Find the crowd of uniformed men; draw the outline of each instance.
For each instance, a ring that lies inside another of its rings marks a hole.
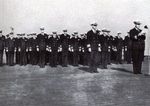
[[[78,32],[74,32],[71,36],[67,33],[67,29],[64,29],[62,34],[58,34],[57,32],[52,32],[52,34],[46,34],[44,31],[44,27],[40,28],[41,33],[39,34],[34,33],[32,34],[14,34],[14,31],[13,27],[11,33],[8,34],[4,36],[1,29],[0,34],[0,63],[1,67],[4,64],[3,59],[4,54],[6,54],[6,64],[12,66],[16,64],[23,65],[31,64],[32,65],[38,65],[42,68],[46,66],[45,65],[49,64],[51,67],[55,67],[58,65],[63,65],[61,66],[65,67],[68,65],[78,66],[80,64],[89,66],[91,72],[97,72],[97,67],[104,69],[106,69],[108,64],[115,63],[120,64],[123,62],[131,63],[132,61],[131,55],[132,49],[132,43],[131,45],[132,40],[130,36],[130,32],[129,31],[125,37],[126,38],[122,38],[121,34],[119,31],[116,36],[113,36],[109,33],[112,31],[105,29],[101,30],[97,30],[97,23],[92,23],[91,25],[92,29],[85,34],[79,34]]]

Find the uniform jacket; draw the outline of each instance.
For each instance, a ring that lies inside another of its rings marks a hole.
[[[37,50],[37,46],[38,44],[37,39],[31,38],[30,41],[31,41],[31,45],[32,51],[36,51]]]
[[[67,35],[62,34],[60,37],[60,40],[62,47],[63,50],[68,50],[69,46],[69,43],[70,37],[67,33]]]
[[[58,50],[59,42],[59,38],[57,36],[56,38],[52,37],[51,38],[50,43],[52,51],[57,51]]]
[[[27,39],[25,38],[21,38],[20,41],[20,45],[21,51],[26,51],[28,44],[27,46],[28,42],[27,44]]]
[[[1,37],[0,38],[0,51],[3,51],[4,50],[5,42],[5,37],[3,36]]]
[[[44,50],[45,52],[47,43],[48,35],[47,34],[41,35],[43,34],[38,34],[37,36],[37,40],[40,52],[41,50],[42,52]]]
[[[74,51],[78,51],[79,49],[80,38],[76,37],[78,38],[72,37],[70,40],[72,46]]]
[[[88,44],[92,45],[91,46],[91,50],[94,51],[98,51],[99,37],[98,39],[99,33],[99,31],[95,31],[97,32],[95,33],[91,30],[87,32],[87,40]]]
[[[109,41],[108,36],[104,36],[103,34],[99,36],[99,38],[101,46],[101,50],[104,51],[108,51],[108,46],[109,44],[108,39]]]
[[[14,51],[15,47],[15,39],[14,38],[10,39],[12,38],[7,38],[5,41],[5,45],[7,49],[8,47],[8,51]]]
[[[123,39],[122,38],[117,36],[115,39],[117,50],[121,50],[123,46]]]
[[[140,37],[139,34],[139,33],[143,30],[134,28],[130,30],[129,35],[130,33],[130,38],[132,42],[132,50],[139,50],[144,48],[143,44],[142,46],[141,43],[142,40],[140,39],[144,37]]]

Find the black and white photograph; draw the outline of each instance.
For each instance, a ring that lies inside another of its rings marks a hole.
[[[0,106],[150,106],[150,0],[0,0]]]

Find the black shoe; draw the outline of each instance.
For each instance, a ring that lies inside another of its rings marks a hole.
[[[139,74],[137,72],[133,72],[135,74]]]
[[[67,67],[67,65],[62,65],[62,67]]]
[[[100,73],[96,70],[94,71],[92,72],[94,73]]]

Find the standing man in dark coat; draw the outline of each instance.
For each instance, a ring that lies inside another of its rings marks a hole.
[[[117,48],[116,39],[115,41],[116,36],[114,36],[112,40],[112,60],[115,64],[116,62],[117,52]]]
[[[72,47],[73,51],[73,66],[78,66],[79,58],[79,42],[80,40],[78,36],[78,32],[74,32],[73,37],[71,39],[71,44],[73,48]]]
[[[19,34],[18,33],[15,39],[15,43],[16,51],[16,64],[20,64],[21,62],[21,54],[20,56],[21,48],[20,49],[21,41],[21,35]]]
[[[9,34],[7,34],[5,38],[5,49],[6,59],[6,63],[8,66],[8,50],[7,43],[9,38]]]
[[[37,39],[36,34],[37,33],[33,33],[32,36],[31,40],[30,38],[32,44],[31,47],[31,64],[33,65],[37,65],[38,59],[37,46],[38,43],[36,37]]]
[[[135,27],[134,28],[130,30],[129,35],[130,33],[130,37],[132,41],[132,54],[133,68],[133,73],[136,74],[141,74],[141,70],[143,58],[143,53],[144,45],[143,47],[142,42],[143,42],[145,38],[142,34],[142,37],[140,34],[142,30],[140,28],[141,23],[138,21],[134,21]]]
[[[27,34],[26,38],[27,42],[27,63],[30,64],[31,64],[31,60],[32,56],[31,57],[32,52],[32,48],[31,50],[32,46],[31,48],[32,44],[32,34]]]
[[[3,64],[3,55],[5,43],[5,38],[2,34],[2,30],[0,30],[0,66],[4,65]]]
[[[84,65],[88,65],[89,64],[89,60],[88,56],[89,58],[88,54],[89,54],[87,46],[87,35],[85,34],[81,34],[79,42],[79,51],[81,48],[80,54],[79,58],[80,57],[79,59],[81,64]]]
[[[131,45],[132,43],[130,38],[129,31],[128,33],[125,37],[124,42],[124,59],[127,63],[128,64],[132,63],[131,62]]]
[[[70,37],[67,33],[67,32],[66,28],[64,31],[63,29],[63,33],[60,37],[62,48],[62,65],[63,67],[67,67],[68,63],[68,54],[69,50],[68,52],[69,46],[69,41]]]
[[[46,54],[46,43],[48,35],[45,33],[44,32],[44,27],[42,27],[40,28],[41,32],[41,33],[37,35],[38,46],[39,50],[39,66],[42,68],[46,67],[45,66],[45,64],[46,60],[45,62],[46,56],[45,58]]]
[[[91,25],[92,29],[91,30],[87,32],[87,36],[88,44],[87,46],[90,46],[91,50],[90,59],[90,72],[94,72],[98,73],[97,69],[97,65],[98,51],[98,47],[99,41],[98,37],[99,31],[97,29],[97,23],[92,23]]]
[[[110,52],[110,63],[112,63],[113,57],[112,53],[113,55],[113,37],[114,36],[110,35],[109,40]]]
[[[62,35],[58,34],[57,33],[58,39],[58,53],[57,60],[59,65],[62,65],[62,48],[60,36]]]
[[[57,62],[58,56],[58,49],[59,43],[59,39],[57,35],[57,32],[53,32],[53,36],[52,34],[50,45],[51,45],[51,51],[52,55],[51,53],[51,59],[50,63],[52,67],[56,67],[58,64],[58,60]]]
[[[21,34],[22,37],[20,41],[21,42],[20,45],[21,50],[20,54],[21,58],[21,65],[27,65],[27,52],[28,54],[27,49],[27,37],[26,39],[25,34]]]
[[[108,60],[108,64],[111,64],[111,57],[112,45],[112,36],[110,34],[110,30],[107,30],[106,34],[107,33],[108,46],[108,54],[107,58]]]
[[[8,62],[8,65],[13,66],[14,64],[14,58],[15,44],[14,34],[12,31],[9,35],[9,39],[8,37],[6,41],[5,40],[6,52],[9,54],[5,55],[9,57],[7,57],[8,61],[7,59]]]
[[[102,30],[103,33],[99,36],[101,47],[101,57],[102,69],[107,69],[108,61],[108,41],[107,30],[105,29]]]
[[[117,63],[121,64],[122,62],[122,51],[123,43],[123,39],[121,37],[121,32],[118,32],[116,38],[115,37],[117,51],[117,55],[116,59]]]
[[[49,34],[48,37],[47,42],[46,40],[47,44],[46,50],[47,52],[47,58],[48,60],[47,61],[51,67],[52,60],[51,62],[52,54],[51,44],[52,40],[52,34]]]

